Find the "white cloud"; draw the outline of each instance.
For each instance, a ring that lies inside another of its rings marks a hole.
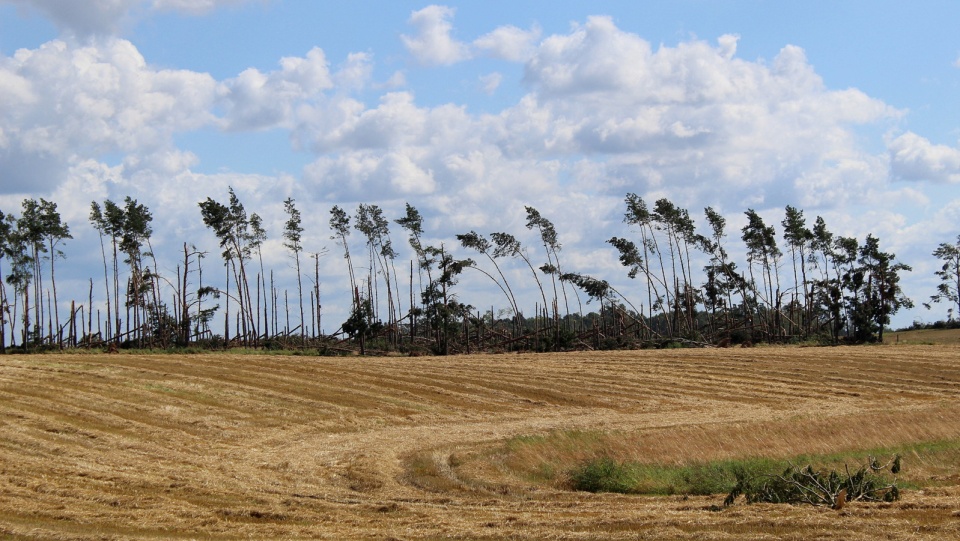
[[[452,25],[450,21],[454,14],[454,9],[445,6],[431,5],[413,13],[407,22],[418,30],[415,36],[402,35],[401,39],[407,49],[420,64],[427,65],[450,65],[466,59],[471,56],[467,45],[451,37]]]
[[[235,130],[250,130],[274,128],[280,126],[291,127],[295,107],[302,101],[318,95],[324,90],[331,88],[333,84],[324,52],[318,48],[314,48],[304,57],[285,57],[280,60],[280,70],[265,74],[254,68],[248,68],[237,77],[220,83],[218,92],[226,110],[225,119],[227,128]],[[364,59],[354,58],[346,68],[355,72],[351,75],[344,75],[345,80],[355,81],[357,76],[355,67]]]
[[[407,85],[406,76],[403,71],[395,71],[390,78],[383,83],[377,87],[382,88],[392,89],[402,87]]]
[[[500,73],[494,72],[480,77],[479,79],[481,91],[488,95],[492,95],[497,89],[501,85],[503,77]]]
[[[377,193],[376,203],[397,198],[422,196],[432,193],[436,188],[436,182],[431,171],[415,161],[409,153],[395,152],[384,154],[376,152],[361,151],[348,153],[337,158],[322,158],[307,167],[304,173],[305,181],[318,188],[318,192],[336,200],[371,202],[370,194]]]
[[[887,233],[900,227],[896,205],[930,206],[923,193],[913,187],[890,188],[890,177],[945,182],[960,181],[960,150],[907,133],[889,142],[887,153],[870,153],[861,143],[872,129],[878,132],[904,114],[856,89],[830,90],[798,47],[786,46],[770,63],[737,58],[737,36],[654,47],[638,35],[619,29],[610,18],[594,17],[564,33],[540,39],[538,33],[503,26],[471,43],[478,52],[525,64],[526,95],[502,110],[478,115],[454,95],[446,105],[423,106],[399,70],[383,85],[370,84],[375,68],[373,53],[353,53],[333,69],[321,48],[281,60],[273,72],[251,68],[219,82],[206,74],[152,67],[129,41],[100,38],[81,48],[59,40],[0,60],[0,192],[48,190],[60,197],[78,193],[83,200],[130,194],[160,208],[166,239],[204,237],[194,202],[236,188],[250,208],[282,227],[281,201],[288,195],[320,209],[310,214],[319,243],[327,237],[324,205],[373,202],[400,213],[403,200],[416,204],[430,219],[428,229],[442,241],[463,230],[502,230],[525,236],[523,205],[532,205],[556,222],[572,266],[617,267],[615,256],[605,260],[598,240],[624,234],[621,204],[625,192],[638,192],[649,198],[668,197],[695,214],[706,204],[738,213],[752,206],[774,215],[788,202],[818,214],[840,215],[856,205],[874,205]],[[288,130],[296,150],[314,154],[299,181],[286,175],[200,174],[194,170],[202,157],[175,144],[177,134],[210,127],[241,131]],[[470,47],[451,38],[453,10],[433,5],[411,16],[417,35],[403,38],[411,53],[427,65],[443,65],[470,58]],[[488,94],[502,89],[505,77],[489,72],[472,80]],[[273,256],[282,261],[282,247],[275,242]]]
[[[861,151],[853,128],[896,118],[902,113],[855,89],[832,91],[826,88],[799,47],[786,46],[770,65],[735,58],[736,36],[722,36],[715,47],[703,41],[691,41],[655,50],[641,37],[618,29],[608,17],[593,17],[567,34],[547,37],[526,67],[526,80],[534,92],[527,99],[501,115],[505,125],[503,145],[511,153],[583,154],[603,159],[605,169],[614,179],[608,189],[619,191],[667,187],[674,193],[684,190],[697,191],[701,200],[728,199],[731,203],[770,204],[794,203],[801,199],[836,205],[842,200],[809,194],[808,188],[829,186],[838,193],[858,180],[853,171],[867,172],[870,185],[880,187],[887,178],[884,162]]]
[[[130,22],[146,14],[146,8],[158,11],[175,11],[189,15],[203,15],[221,7],[239,5],[258,0],[24,0],[0,0],[0,3],[11,3],[27,10],[33,10],[40,13],[49,19],[64,32],[84,38],[99,35],[114,35]]]
[[[411,151],[428,147],[435,153],[468,144],[472,136],[469,131],[473,126],[471,117],[460,107],[450,105],[429,109],[417,107],[413,95],[407,92],[392,92],[382,96],[376,108],[366,110],[360,102],[343,98],[334,99],[312,106],[303,106],[299,112],[301,123],[295,136],[299,148],[310,148],[318,153],[323,153],[346,150],[379,149],[390,150],[405,148]]]
[[[367,53],[350,53],[346,61],[332,77],[332,82],[338,89],[349,90],[361,89],[369,83],[373,69],[372,56]]]
[[[474,47],[494,57],[516,62],[522,62],[530,59],[536,50],[536,42],[541,34],[541,29],[536,25],[528,31],[509,25],[500,27],[489,33],[477,39],[472,43]]]
[[[943,145],[934,145],[927,139],[911,132],[907,132],[890,142],[888,146],[891,170],[896,177],[903,180],[960,183],[960,149]]]
[[[199,128],[212,122],[215,83],[209,75],[181,70],[158,70],[149,66],[134,46],[126,40],[106,38],[81,47],[69,45],[62,41],[49,42],[34,50],[21,49],[12,57],[0,58],[0,116],[6,142],[0,149],[0,167],[8,173],[3,190],[14,190],[24,186],[50,187],[62,181],[67,167],[86,156],[115,152],[143,154],[169,148],[174,133]]]
[[[847,188],[869,185],[882,192],[887,167],[859,149],[852,127],[894,118],[900,113],[854,89],[830,92],[797,47],[787,46],[769,65],[736,58],[737,36],[721,36],[715,44],[695,40],[655,50],[643,38],[617,28],[610,18],[596,17],[564,34],[542,40],[525,67],[530,94],[498,114],[472,115],[462,106],[420,107],[413,92],[387,92],[372,109],[350,96],[350,91],[368,89],[373,66],[370,53],[352,53],[333,74],[323,50],[315,48],[302,57],[283,57],[275,71],[248,70],[219,84],[206,74],[152,69],[130,42],[105,39],[83,49],[56,42],[0,60],[1,161],[52,165],[51,182],[58,182],[73,157],[123,151],[128,175],[151,167],[172,175],[195,168],[198,156],[172,147],[173,134],[215,124],[230,130],[289,129],[296,148],[320,155],[307,176],[315,180],[325,175],[338,179],[334,193],[361,194],[367,181],[384,197],[446,193],[490,182],[470,177],[460,158],[467,148],[482,155],[469,160],[504,172],[537,171],[527,177],[546,189],[565,183],[565,190],[607,197],[647,189],[729,201],[729,206],[804,201],[814,204],[839,204]],[[449,38],[451,9],[433,6],[415,13],[411,21]],[[493,50],[494,38],[530,44],[530,34],[503,26],[479,41]],[[498,89],[503,77],[493,72],[478,80],[487,93]],[[479,195],[500,197],[522,188],[509,183]],[[587,178],[571,174],[585,160],[598,160]],[[566,156],[577,156],[577,167]]]
[[[90,202],[94,200],[100,201],[111,196],[111,188],[122,183],[123,167],[119,166],[112,167],[92,159],[85,159],[70,167],[66,179],[53,193],[52,200],[57,202],[63,219],[69,223],[76,224],[86,222],[89,216]]]
[[[876,197],[876,192],[882,191],[888,170],[882,157],[860,156],[858,157],[846,157],[835,162],[829,161],[803,172],[796,181],[796,204],[803,208],[819,208],[869,202]]]
[[[141,4],[142,0],[3,0],[25,8],[35,9],[50,19],[62,30],[84,37],[97,34],[108,34],[116,32],[131,10]]]

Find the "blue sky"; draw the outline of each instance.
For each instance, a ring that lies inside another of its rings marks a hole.
[[[148,205],[155,215],[155,247],[175,267],[176,250],[186,240],[214,250],[216,241],[203,227],[195,204],[208,196],[221,200],[232,185],[247,206],[268,219],[267,261],[289,280],[291,263],[281,245],[282,201],[289,195],[304,209],[307,252],[333,248],[326,225],[330,206],[375,203],[397,218],[407,201],[421,209],[433,240],[454,244],[455,233],[509,231],[528,241],[522,207],[532,205],[557,224],[570,269],[628,282],[605,238],[630,234],[620,220],[627,191],[651,200],[667,196],[703,223],[701,209],[711,205],[727,215],[732,242],[749,207],[777,226],[787,204],[802,208],[810,222],[820,214],[837,235],[878,236],[883,247],[914,267],[904,286],[918,304],[935,292],[933,249],[960,234],[960,4],[953,2],[594,1],[464,2],[236,0],[0,0],[0,210],[16,213],[23,197],[44,197],[58,202],[76,237],[67,245],[67,279],[80,291],[97,270],[97,237],[86,221],[90,201],[131,196]],[[346,277],[340,257],[326,257],[322,272],[332,320],[339,319],[336,295]],[[895,323],[944,318],[946,306],[903,312]],[[483,305],[482,287],[467,280],[465,290],[481,296],[466,302]]]

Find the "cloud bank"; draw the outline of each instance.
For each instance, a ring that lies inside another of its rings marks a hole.
[[[669,197],[696,215],[707,205],[731,214],[731,228],[747,207],[772,212],[790,203],[835,218],[854,235],[868,226],[841,221],[852,206],[869,206],[886,225],[897,224],[897,203],[930,204],[918,183],[960,183],[960,149],[933,143],[912,132],[896,134],[896,123],[905,113],[856,89],[828,89],[799,46],[785,45],[770,61],[739,58],[737,35],[656,46],[602,16],[591,17],[564,33],[543,36],[540,28],[499,27],[467,42],[454,39],[454,9],[433,5],[413,13],[401,41],[414,64],[436,69],[485,57],[515,64],[523,73],[522,97],[493,112],[476,113],[454,96],[446,104],[422,106],[400,72],[387,85],[373,81],[374,55],[364,52],[331,61],[321,47],[279,59],[273,70],[250,68],[220,81],[205,73],[152,66],[129,40],[107,35],[136,9],[171,10],[200,14],[235,1],[105,0],[89,3],[90,10],[54,10],[55,1],[15,1],[48,14],[57,24],[93,38],[83,41],[60,39],[0,59],[0,207],[8,208],[24,194],[70,194],[67,219],[83,222],[89,200],[130,195],[162,208],[167,244],[202,232],[194,202],[222,196],[231,185],[276,232],[282,227],[281,200],[290,195],[309,207],[306,243],[326,243],[326,211],[334,204],[378,203],[398,216],[406,200],[424,210],[435,235],[446,238],[468,229],[523,231],[523,206],[531,204],[556,221],[562,237],[583,265],[618,273],[616,258],[604,251],[603,239],[623,232],[621,203],[627,191],[650,198]],[[308,156],[305,168],[266,176],[235,172],[204,174],[194,171],[204,156],[177,142],[180,135],[206,131],[216,136],[273,130],[287,134],[293,149]],[[476,87],[493,94],[505,83],[502,74],[486,72],[473,80]],[[871,150],[863,144],[863,133],[889,133],[884,150]],[[282,246],[268,241],[266,255],[282,262]]]

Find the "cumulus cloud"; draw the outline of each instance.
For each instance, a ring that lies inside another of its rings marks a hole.
[[[22,7],[36,10],[51,20],[62,30],[84,37],[97,34],[110,34],[116,32],[123,21],[128,15],[132,9],[142,4],[143,0],[4,0]]]
[[[500,27],[474,41],[473,46],[491,56],[515,62],[523,62],[532,57],[536,50],[536,42],[542,33],[538,25],[526,30],[510,25]]]
[[[285,57],[280,60],[280,70],[265,74],[254,68],[248,68],[237,77],[220,83],[218,93],[226,110],[225,121],[228,129],[239,130],[264,129],[282,126],[289,127],[294,107],[303,100],[333,86],[325,53],[320,48],[314,48],[304,57]],[[348,64],[348,69],[352,69],[355,62]]]
[[[333,77],[333,84],[338,88],[344,90],[352,90],[361,89],[369,83],[373,68],[372,56],[367,53],[350,53],[345,62]]]
[[[143,154],[166,148],[175,132],[199,128],[211,122],[215,83],[209,75],[182,70],[159,70],[149,67],[132,43],[108,37],[85,46],[72,46],[62,41],[51,41],[34,50],[21,49],[11,57],[0,58],[0,124],[6,126],[0,146],[0,167],[8,174],[5,190],[28,186],[50,187],[62,181],[67,167],[85,156],[116,152]]]
[[[302,123],[296,135],[299,146],[321,153],[366,149],[381,149],[386,150],[404,148],[412,150],[429,146],[436,152],[470,143],[469,131],[473,125],[471,118],[462,107],[447,105],[434,108],[423,108],[416,105],[413,94],[406,92],[392,92],[382,96],[377,108],[367,109],[358,101],[345,98],[332,99],[313,106],[302,106],[299,111],[299,117]]]
[[[391,152],[384,154],[377,152],[361,151],[348,153],[337,158],[322,158],[307,167],[304,172],[304,180],[335,200],[370,201],[372,194],[378,194],[377,201],[402,197],[415,197],[433,193],[436,187],[436,182],[431,171],[418,164],[410,154],[402,152]]]
[[[670,185],[673,189],[696,188],[706,196],[719,197],[722,191],[758,205],[799,200],[812,185],[820,185],[828,178],[845,185],[856,178],[839,171],[868,170],[873,180],[882,181],[886,172],[860,150],[853,135],[853,127],[895,118],[901,113],[857,90],[829,91],[800,48],[786,45],[770,64],[740,60],[735,55],[737,36],[722,36],[715,45],[697,40],[655,49],[639,36],[620,30],[609,17],[593,17],[567,34],[546,37],[526,66],[525,79],[533,90],[531,97],[502,115],[511,128],[504,145],[511,152],[582,153],[605,157],[605,166],[619,179],[632,178],[635,190]],[[610,182],[611,190],[623,190],[627,180]],[[840,191],[843,185],[829,184]]]
[[[252,68],[219,83],[204,73],[152,69],[129,41],[102,38],[83,48],[57,41],[0,60],[0,159],[19,180],[6,185],[26,185],[27,179],[12,164],[53,164],[47,175],[56,184],[76,158],[121,151],[128,173],[155,167],[171,175],[190,170],[200,158],[173,147],[173,134],[213,125],[229,130],[290,129],[295,148],[319,155],[305,176],[312,180],[337,178],[333,192],[359,197],[369,183],[381,197],[451,193],[491,181],[471,178],[469,163],[504,173],[526,170],[527,182],[605,197],[620,197],[627,191],[682,193],[692,202],[697,197],[760,205],[789,203],[836,204],[865,185],[883,186],[887,163],[860,150],[852,127],[897,117],[901,113],[857,90],[828,90],[799,47],[787,46],[768,64],[736,58],[737,35],[720,36],[715,43],[696,40],[655,48],[638,35],[619,29],[609,17],[593,17],[566,33],[548,36],[536,45],[540,32],[501,27],[473,42],[476,48],[514,60],[526,57],[525,78],[529,94],[499,113],[474,115],[459,105],[420,107],[413,92],[387,91],[372,108],[350,94],[370,87],[373,59],[369,53],[353,53],[333,72],[323,51],[315,47],[302,57],[282,57],[276,70],[265,72]],[[450,38],[452,9],[431,5],[411,16],[419,37],[404,39],[412,50],[431,42],[435,63],[466,58],[466,48]],[[907,161],[902,139],[891,147],[891,167],[899,171]],[[493,72],[477,80],[488,94],[502,85],[502,75]],[[939,151],[941,170],[950,170],[949,154],[937,148],[923,153],[925,164]],[[464,161],[465,149],[485,155]],[[517,183],[506,183],[501,190],[519,190]]]
[[[908,132],[888,142],[887,153],[864,150],[862,138],[873,127],[878,133],[904,113],[856,89],[830,90],[798,46],[786,45],[770,62],[739,59],[736,35],[655,46],[604,17],[593,17],[563,33],[541,38],[539,29],[498,28],[466,45],[452,38],[452,9],[432,5],[410,16],[416,34],[402,38],[410,53],[426,66],[448,65],[480,54],[524,64],[524,96],[499,111],[475,113],[454,97],[445,105],[424,106],[399,70],[384,85],[370,84],[375,68],[373,53],[354,53],[332,63],[320,48],[279,60],[275,70],[249,69],[219,82],[207,74],[152,67],[129,41],[96,37],[80,47],[67,38],[0,58],[0,191],[9,194],[42,190],[62,196],[81,194],[83,201],[128,194],[164,208],[162,229],[170,239],[204,235],[193,201],[222,196],[231,185],[252,209],[282,228],[282,200],[288,196],[321,209],[309,215],[320,243],[326,236],[323,204],[380,203],[396,217],[406,200],[417,205],[429,219],[426,229],[443,238],[471,229],[534,235],[524,228],[524,205],[532,205],[555,221],[563,243],[571,248],[570,271],[604,267],[615,273],[619,263],[596,240],[623,234],[622,198],[629,191],[650,198],[667,197],[694,213],[707,204],[736,214],[751,206],[773,216],[787,203],[839,218],[854,204],[874,205],[888,228],[898,228],[896,204],[929,205],[916,185],[891,187],[890,179],[960,182],[960,151]],[[311,155],[298,180],[287,175],[201,174],[194,170],[202,157],[175,144],[177,134],[210,127],[231,131],[285,130],[297,150]],[[492,71],[472,80],[488,94],[502,89],[505,77]],[[153,9],[189,9],[185,2],[155,0]],[[837,219],[841,234],[859,233],[856,222]],[[266,245],[282,259],[282,246]],[[70,211],[82,218],[83,204]]]
[[[500,73],[494,72],[480,77],[479,80],[481,90],[488,95],[492,95],[499,87],[502,82],[503,77]]]
[[[84,38],[97,35],[112,35],[118,33],[125,23],[144,15],[148,10],[167,11],[175,11],[190,15],[203,15],[223,6],[239,5],[255,0],[0,0],[0,2],[12,3],[25,10],[33,10],[50,19],[61,31]]]
[[[932,144],[928,139],[911,132],[907,132],[892,140],[888,146],[891,170],[896,177],[902,180],[943,182],[948,183],[960,183],[960,149],[943,145]]]
[[[452,20],[455,10],[445,6],[431,5],[413,13],[407,22],[418,31],[414,36],[402,35],[401,40],[407,49],[420,64],[427,65],[450,65],[466,59],[470,57],[469,46],[451,37],[452,27]]]

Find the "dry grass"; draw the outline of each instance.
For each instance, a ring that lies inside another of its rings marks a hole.
[[[838,512],[787,506],[741,506],[718,513],[708,510],[718,497],[658,498],[573,493],[518,473],[551,453],[572,456],[605,447],[624,457],[647,456],[669,464],[754,454],[786,455],[837,451],[869,441],[878,446],[960,437],[960,349],[938,346],[850,348],[760,348],[748,350],[681,350],[582,354],[391,358],[321,358],[214,355],[192,356],[62,355],[0,357],[0,538],[23,539],[705,539],[940,539],[960,537],[960,482],[956,474],[905,462],[905,468],[939,482],[894,504],[852,504]],[[489,453],[520,434],[558,439],[555,446],[532,446],[510,466]]]
[[[901,345],[919,344],[928,345],[945,345],[956,346],[960,345],[960,329],[923,329],[919,330],[888,332],[884,334],[884,344]]]

